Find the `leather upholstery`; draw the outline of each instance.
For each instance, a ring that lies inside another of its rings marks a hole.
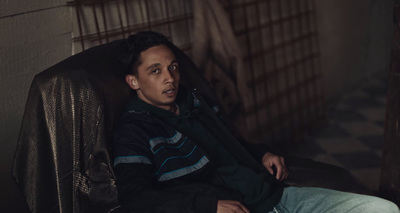
[[[18,185],[21,189],[32,212],[117,212],[122,211],[118,202],[112,166],[112,135],[114,126],[121,114],[131,90],[124,81],[124,73],[127,68],[119,59],[123,57],[124,51],[120,44],[125,40],[119,40],[92,48],[69,58],[36,75],[30,89],[20,133],[14,162],[13,175]],[[208,84],[188,57],[178,49],[174,49],[182,70],[181,77],[185,86],[198,88],[205,97],[217,100]],[[302,171],[307,171],[304,176],[299,175],[296,181],[307,180],[308,169]]]

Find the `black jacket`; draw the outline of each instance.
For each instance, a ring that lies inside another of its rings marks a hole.
[[[205,151],[186,135],[179,132],[171,126],[160,120],[146,110],[142,111],[129,110],[122,118],[116,131],[114,144],[115,156],[114,164],[117,180],[117,185],[120,203],[129,211],[142,212],[216,212],[217,200],[237,200],[241,202],[244,200],[238,192],[228,189],[217,173],[215,167]],[[263,154],[267,151],[265,146],[245,143],[240,143],[223,124],[223,120],[216,106],[210,107],[200,96],[193,93],[195,106],[204,114],[208,114],[211,119],[215,119],[215,131],[227,138],[219,141],[229,141],[229,144],[224,144],[225,148],[231,152],[242,164],[257,171],[267,172],[259,163]],[[269,181],[271,186],[270,193],[271,208],[279,201],[282,189],[271,175]],[[249,155],[247,150],[253,152],[253,156]]]

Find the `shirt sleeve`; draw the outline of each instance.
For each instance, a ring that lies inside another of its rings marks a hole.
[[[224,124],[231,133],[246,149],[250,154],[252,154],[255,159],[259,162],[261,162],[261,160],[264,154],[271,151],[270,147],[266,144],[261,144],[251,143],[245,140],[238,130],[234,124],[233,126],[233,122],[230,122],[226,114],[223,110],[220,110],[218,106],[213,106],[212,109],[221,122]]]
[[[143,212],[162,213],[167,212],[188,213],[192,212],[201,213],[208,213],[216,212],[217,204],[218,199],[214,196],[207,196],[193,193],[188,190],[185,192],[171,192],[167,190],[157,189],[152,179],[152,170],[150,165],[134,163],[135,164],[120,164],[115,167],[116,182],[119,200],[124,208],[129,212]],[[187,188],[192,187],[186,186]]]
[[[230,121],[227,114],[224,109],[220,107],[217,103],[213,102],[205,97],[201,97],[209,107],[210,106],[211,110],[213,111],[215,115],[230,132],[253,157],[259,162],[261,162],[263,155],[268,152],[272,152],[270,148],[267,144],[261,144],[251,143],[247,141],[246,141],[232,121]]]
[[[245,141],[241,141],[241,144],[255,157],[258,162],[261,162],[262,158],[266,152],[271,152],[269,146],[265,144],[261,144],[251,143]]]

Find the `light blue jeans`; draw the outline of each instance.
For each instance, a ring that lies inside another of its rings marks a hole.
[[[356,213],[373,213],[377,212],[382,213],[400,213],[399,209],[396,204],[384,199],[372,196],[344,192],[327,189],[311,187],[288,187],[284,189],[282,198],[278,205],[271,211],[268,213],[343,213],[347,212]]]

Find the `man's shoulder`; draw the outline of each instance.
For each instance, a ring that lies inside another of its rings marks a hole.
[[[133,125],[138,125],[138,126],[146,124],[151,124],[149,125],[156,124],[160,124],[160,121],[157,119],[152,115],[149,112],[145,111],[138,112],[133,110],[132,110],[125,112],[120,119],[118,123],[118,126]]]
[[[118,124],[115,130],[115,134],[122,135],[128,134],[132,134],[146,136],[146,138],[160,137],[170,137],[175,134],[176,130],[163,122],[159,120],[154,116],[147,112],[142,112],[128,111],[123,115]]]

